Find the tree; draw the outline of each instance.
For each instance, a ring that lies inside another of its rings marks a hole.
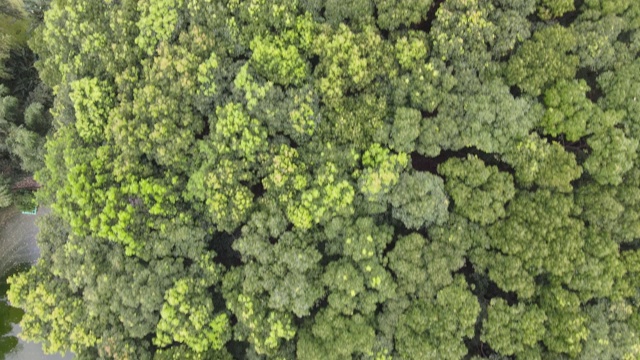
[[[489,14],[490,21],[495,24],[495,38],[493,41],[492,52],[494,57],[501,57],[512,53],[518,44],[520,44],[531,36],[530,22],[526,18],[535,11],[535,5],[536,1],[532,0],[507,1],[502,0],[494,1],[495,10]]]
[[[486,226],[505,216],[505,205],[515,194],[512,177],[508,174],[499,172],[498,168],[494,166],[486,167],[484,162],[476,157],[470,156],[465,160],[454,158],[438,166],[438,172],[446,178],[445,189],[452,198],[457,212],[471,220]]]
[[[440,357],[444,359],[460,359],[468,352],[462,341],[462,337],[473,337],[473,327],[480,308],[476,300],[467,289],[466,283],[462,277],[457,277],[453,284],[439,291],[435,299],[427,299],[414,302],[401,317],[400,325],[396,333],[397,351],[403,358],[414,359],[421,359],[431,357]]]
[[[550,144],[546,139],[542,139],[535,133],[509,145],[511,149],[504,157],[504,161],[514,167],[516,181],[526,187],[530,187],[536,185],[545,188],[556,189],[563,192],[570,192],[572,188],[571,182],[580,177],[582,173],[582,169],[578,164],[574,154],[567,152],[561,145],[554,141]]]
[[[587,140],[592,150],[592,153],[584,164],[584,168],[593,176],[598,183],[603,184],[609,183],[616,185],[622,183],[622,175],[628,171],[633,167],[633,163],[637,155],[638,142],[625,136],[622,130],[614,128],[609,128],[607,132],[597,134]]]
[[[19,307],[28,309],[20,322],[25,325],[25,331],[21,334],[25,338],[36,340],[43,343],[44,350],[50,353],[71,351],[80,352],[86,348],[95,345],[97,339],[84,326],[74,326],[86,318],[86,313],[79,306],[79,300],[74,298],[68,284],[63,281],[56,281],[51,277],[44,279],[38,279],[39,276],[48,276],[41,271],[34,269],[9,281],[10,286],[9,299],[12,303]],[[37,330],[46,326],[49,330],[46,335]],[[68,340],[74,338],[73,346],[69,347]],[[35,286],[34,290],[28,291],[30,286]],[[26,307],[27,303],[35,307]],[[37,283],[37,285],[30,285],[30,283]]]
[[[220,230],[231,232],[245,220],[250,209],[253,196],[249,188],[240,183],[244,182],[254,183],[255,181],[250,171],[251,167],[256,166],[258,154],[266,148],[266,130],[259,125],[257,120],[251,118],[244,113],[241,105],[230,103],[223,108],[219,107],[216,112],[218,117],[212,137],[212,142],[200,142],[201,156],[203,164],[199,171],[193,174],[188,184],[189,198],[204,202],[213,222],[218,224]],[[231,161],[236,157],[245,158],[245,165],[239,168]]]
[[[456,93],[452,94],[446,98],[438,109],[438,115],[434,118],[423,118],[421,133],[418,144],[418,151],[427,156],[436,156],[441,149],[450,149],[457,150],[467,147],[475,147],[482,151],[490,153],[500,152],[512,139],[525,136],[537,121],[538,111],[532,104],[524,99],[514,99],[506,85],[499,81],[492,81],[488,83],[482,83],[472,72],[467,72],[463,82],[459,80],[455,88]]]
[[[527,306],[522,303],[515,306],[509,306],[505,300],[500,298],[493,298],[488,308],[488,318],[486,323],[483,328],[482,340],[488,343],[491,347],[501,354],[508,355],[523,355],[535,347],[545,334],[545,329],[544,324],[547,318],[544,312],[537,305]]]
[[[24,11],[32,17],[32,18],[41,22],[44,20],[44,14],[49,7],[51,0],[23,0],[24,7]]]
[[[545,20],[549,20],[553,18],[561,17],[562,15],[575,9],[574,3],[568,0],[554,1],[546,0],[542,0],[540,5],[538,7],[538,15],[541,19]]]
[[[585,342],[581,356],[586,359],[608,358],[632,358],[639,353],[637,346],[640,342],[637,331],[632,329],[632,306],[626,302],[617,302],[603,301],[589,307],[586,311],[590,318],[589,327],[589,335]]]
[[[520,192],[508,206],[506,219],[497,222],[488,228],[489,242],[478,247],[471,262],[488,271],[489,278],[504,290],[514,292],[522,299],[528,299],[534,296],[537,287],[536,281],[541,275],[552,281],[568,283],[573,276],[575,267],[584,262],[584,253],[583,222],[574,217],[580,212],[570,195],[564,195],[544,190],[533,192]]]
[[[377,25],[382,29],[394,30],[403,25],[408,26],[418,23],[424,20],[424,16],[433,4],[432,0],[409,1],[405,0],[376,0],[375,4],[378,14]]]
[[[602,73],[598,78],[598,83],[602,89],[604,96],[598,103],[606,110],[617,110],[624,111],[625,115],[621,123],[625,132],[625,135],[634,139],[638,139],[638,134],[640,134],[640,118],[638,115],[638,104],[637,97],[633,94],[637,94],[637,83],[635,80],[637,76],[637,69],[640,68],[640,61],[636,60],[624,66],[617,72],[610,71]]]
[[[389,196],[389,201],[392,206],[392,213],[394,218],[401,221],[408,229],[419,229],[423,227],[427,227],[433,224],[439,225],[445,222],[448,216],[448,210],[449,201],[444,190],[443,180],[439,177],[428,173],[408,173],[404,172],[401,176],[397,186],[394,189]]]
[[[371,325],[368,324],[367,318],[357,314],[351,317],[337,314],[327,311],[319,314],[314,326],[301,333],[296,356],[301,359],[342,359],[358,355],[373,356],[372,350],[375,339],[375,332]]]
[[[365,168],[360,178],[360,190],[368,199],[373,200],[379,199],[384,195],[389,193],[398,183],[400,179],[400,171],[408,166],[408,156],[404,153],[400,153],[396,155],[391,154],[390,151],[382,147],[378,144],[374,144],[362,155],[362,163]]]
[[[21,126],[12,128],[6,140],[6,144],[10,151],[20,159],[21,167],[23,170],[29,173],[33,173],[43,167],[44,163],[43,155],[45,139],[36,133],[29,130]]]
[[[14,0],[7,0],[0,3],[0,18],[2,21],[0,28],[0,79],[9,79],[14,76],[13,71],[18,69],[8,64],[13,56],[19,49],[25,45],[26,39],[26,32],[28,23],[24,12],[21,7],[21,3]]]
[[[417,233],[412,233],[398,239],[393,250],[389,254],[389,267],[395,275],[397,283],[397,294],[401,296],[405,295],[411,298],[430,298],[436,295],[438,291],[452,284],[454,280],[454,273],[460,270],[466,263],[465,255],[476,243],[480,243],[486,235],[475,224],[471,224],[462,217],[453,215],[445,224],[431,228],[428,239]]]
[[[38,102],[33,102],[25,109],[24,116],[24,121],[27,128],[32,131],[40,135],[46,135],[51,125],[50,119],[48,118],[45,107],[42,103]]]
[[[3,177],[1,178],[0,179],[0,208],[4,208],[10,206],[13,202],[13,197],[10,186],[9,179]]]
[[[397,109],[391,131],[390,142],[390,147],[399,151],[407,153],[413,152],[415,148],[415,141],[418,137],[420,133],[420,124],[422,116],[418,110],[410,108],[404,108],[402,107]]]
[[[445,2],[438,8],[430,35],[433,45],[433,55],[443,61],[450,61],[458,65],[461,70],[469,66],[482,72],[488,66],[490,59],[490,54],[486,49],[492,45],[495,36],[496,26],[488,19],[488,15],[495,9],[491,4],[475,0],[469,1],[454,0]]]
[[[205,290],[208,279],[199,284],[191,279],[181,279],[165,294],[165,302],[160,313],[162,317],[158,323],[154,344],[163,347],[176,342],[183,343],[194,352],[203,353],[211,349],[220,350],[229,339],[228,317],[224,313],[213,316],[213,308],[211,299],[207,297]]]
[[[616,68],[633,56],[628,49],[628,45],[617,41],[618,36],[626,28],[626,22],[622,17],[614,16],[603,16],[598,19],[589,19],[585,13],[585,20],[577,23],[574,26],[577,37],[577,53],[580,57],[580,66],[592,70],[597,70],[601,71]]]
[[[568,53],[574,50],[577,44],[574,32],[569,29],[556,25],[542,28],[534,33],[531,39],[527,40],[510,59],[505,68],[505,76],[507,85],[516,85],[524,92],[536,96],[546,89],[551,83],[561,79],[570,79],[575,76],[579,60],[577,56]]]
[[[589,334],[586,324],[587,318],[585,314],[580,311],[580,301],[576,295],[559,287],[553,287],[542,290],[540,304],[547,317],[547,330],[543,338],[544,344],[551,350],[558,353],[565,353],[572,357],[578,356],[582,349],[582,344]]]
[[[574,142],[589,134],[587,129],[594,131],[599,128],[597,122],[602,116],[602,112],[598,106],[585,97],[585,93],[590,90],[585,81],[575,81],[571,82],[563,80],[557,83],[552,87],[545,91],[544,96],[546,108],[541,124],[546,134],[557,137],[561,134],[565,135],[568,141]],[[606,124],[610,126],[615,124]]]

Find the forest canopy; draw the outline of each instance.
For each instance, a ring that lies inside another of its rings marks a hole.
[[[36,67],[44,84],[53,91],[52,122],[37,169],[38,201],[53,210],[40,224],[39,245],[43,256],[33,268],[10,279],[9,300],[26,311],[22,320],[23,338],[41,343],[48,353],[73,351],[79,359],[532,359],[640,359],[640,2],[633,0],[351,0],[53,0],[28,44],[37,56]],[[38,132],[38,116],[24,114],[26,131]],[[32,105],[26,111],[41,116],[42,108]]]

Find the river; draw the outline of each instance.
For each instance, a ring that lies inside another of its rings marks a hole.
[[[64,358],[60,355],[45,355],[42,350],[40,344],[22,341],[18,336],[20,329],[18,323],[22,315],[22,310],[11,307],[7,302],[5,295],[7,290],[4,278],[9,274],[15,271],[22,264],[33,264],[38,258],[40,253],[36,243],[36,236],[38,229],[35,223],[36,219],[50,212],[45,208],[39,209],[37,215],[25,215],[13,208],[0,210],[0,325],[0,360],[66,360],[73,359],[72,354],[67,354]]]

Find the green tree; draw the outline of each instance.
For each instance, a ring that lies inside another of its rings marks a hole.
[[[575,81],[571,82],[562,80],[544,92],[544,101],[546,106],[546,110],[541,122],[543,128],[545,133],[555,137],[563,133],[568,141],[576,141],[588,134],[588,130],[595,131],[597,127],[595,122],[602,116],[602,112],[599,107],[586,98],[585,93],[590,90],[585,81]]]
[[[165,294],[165,302],[160,313],[162,317],[158,323],[154,344],[162,347],[177,342],[186,344],[189,348],[197,353],[202,353],[211,349],[220,350],[228,340],[229,336],[228,321],[226,314],[218,314],[214,318],[212,300],[206,296],[206,284],[209,279],[203,282],[197,283],[191,279],[181,279]]]
[[[622,183],[622,176],[633,167],[634,160],[637,156],[638,140],[627,138],[622,130],[615,128],[610,128],[606,132],[596,134],[588,139],[587,142],[591,148],[592,152],[588,159],[584,162],[584,167],[595,179],[600,184],[611,184],[616,185]]]
[[[580,357],[586,359],[613,358],[625,359],[637,357],[640,353],[638,346],[640,342],[638,331],[632,328],[633,306],[627,302],[621,302],[602,301],[587,308],[586,311],[589,317],[589,335],[585,342]]]
[[[432,0],[409,1],[405,0],[376,0],[375,4],[378,14],[377,25],[382,29],[394,30],[403,25],[408,26],[421,22],[433,3]]]
[[[530,187],[536,185],[545,188],[554,189],[564,192],[570,192],[572,188],[571,182],[579,178],[582,173],[582,169],[578,164],[574,154],[567,152],[561,145],[554,141],[550,143],[545,139],[541,139],[536,133],[510,144],[511,150],[504,156],[503,160],[515,168],[515,178],[518,183],[526,187]]]
[[[12,128],[6,140],[6,144],[10,151],[20,159],[20,165],[23,170],[29,173],[33,173],[40,169],[44,166],[44,155],[43,157],[45,139],[36,133],[29,130],[21,126]]]
[[[472,72],[466,72],[454,89],[455,93],[448,96],[438,109],[438,115],[434,118],[427,118],[423,119],[420,137],[418,143],[418,151],[427,156],[437,155],[441,149],[450,149],[457,150],[467,147],[474,147],[489,153],[500,153],[513,138],[524,137],[537,121],[538,109],[533,107],[531,103],[522,98],[514,99],[507,86],[500,81],[492,81],[488,83],[482,83]]]
[[[453,282],[455,272],[460,270],[465,264],[465,256],[472,246],[481,242],[486,235],[475,225],[470,223],[461,217],[455,215],[450,217],[449,221],[440,226],[430,228],[428,240],[416,232],[398,239],[393,250],[389,254],[389,267],[395,275],[397,283],[397,295],[407,295],[411,298],[415,297],[422,298],[431,298],[440,290]]]
[[[24,122],[27,128],[32,131],[40,135],[46,135],[51,125],[51,121],[47,115],[45,106],[41,103],[37,102],[33,102],[25,109],[24,116]]]
[[[358,355],[371,356],[375,340],[375,333],[373,328],[364,316],[357,314],[349,317],[327,311],[325,311],[317,315],[317,319],[311,327],[302,331],[298,345],[298,349],[296,354],[299,359],[343,359]]]
[[[640,106],[637,100],[638,85],[636,80],[638,76],[638,69],[640,69],[640,60],[636,60],[622,67],[617,71],[610,71],[602,73],[598,78],[598,84],[602,88],[604,97],[598,102],[605,110],[616,110],[623,111],[625,115],[621,123],[627,137],[637,140],[640,133],[640,117],[638,113],[640,110]]]
[[[587,316],[580,309],[580,302],[577,295],[558,287],[553,286],[549,288],[541,288],[541,307],[547,317],[547,330],[542,339],[545,345],[552,351],[559,353],[565,353],[572,357],[576,357],[582,350],[583,341],[587,338],[589,331],[586,326]]]
[[[419,172],[415,173],[408,173],[406,172],[401,175],[398,183],[389,196],[389,201],[392,206],[392,214],[394,218],[400,221],[409,229],[419,229],[423,227],[427,227],[433,224],[439,225],[445,222],[448,216],[448,210],[449,200],[444,189],[444,184],[441,178],[432,174]]]
[[[507,217],[488,228],[489,242],[477,248],[472,261],[478,266],[487,270],[489,276],[501,289],[514,292],[522,299],[528,299],[535,295],[536,287],[536,278],[543,274],[551,280],[562,282],[570,281],[577,266],[585,261],[583,250],[585,242],[583,235],[584,224],[576,217],[581,210],[574,204],[571,196],[551,192],[547,190],[540,190],[536,192],[522,192],[513,199],[507,209]]]
[[[436,12],[436,16],[430,34],[433,45],[433,56],[443,61],[450,61],[456,63],[461,70],[469,66],[481,71],[488,67],[491,55],[487,50],[492,44],[495,37],[496,27],[488,18],[489,14],[495,9],[491,3],[474,0],[469,1],[461,0],[453,0],[442,3]]]
[[[486,324],[484,324],[483,329],[482,339],[486,342],[495,350],[501,354],[508,355],[524,355],[533,348],[541,341],[546,331],[544,325],[547,318],[544,312],[536,305],[528,306],[522,303],[513,306],[508,305],[504,299],[498,298],[493,298],[488,308],[488,316]]]
[[[542,28],[534,33],[531,39],[526,40],[510,59],[505,68],[506,84],[511,85],[516,85],[524,92],[536,96],[540,95],[552,82],[563,79],[570,79],[575,76],[579,62],[579,57],[568,54],[578,46],[574,31],[558,25],[553,25]]]
[[[512,53],[517,46],[531,36],[530,22],[526,18],[535,11],[535,0],[525,0],[513,1],[499,0],[494,2],[495,10],[488,15],[489,19],[495,26],[495,39],[493,40],[492,53],[494,56],[501,57]]]
[[[598,19],[592,19],[585,13],[584,20],[577,23],[574,26],[577,42],[577,53],[580,58],[580,66],[592,70],[609,70],[617,67],[633,58],[633,56],[627,44],[617,41],[618,36],[623,32],[627,25],[626,21],[622,17],[614,16],[603,16]]]
[[[412,359],[422,359],[432,357],[440,357],[444,359],[459,359],[466,355],[467,350],[462,341],[463,336],[469,338],[473,336],[475,320],[480,311],[480,307],[474,296],[468,291],[466,283],[462,277],[457,277],[453,284],[439,291],[435,299],[427,299],[415,301],[400,318],[400,325],[396,333],[397,351],[403,358]]]
[[[1,177],[0,180],[0,208],[4,208],[10,206],[13,202],[13,196],[12,194],[10,181],[9,179],[5,177]]]
[[[420,125],[422,117],[419,111],[415,109],[401,107],[396,110],[394,121],[391,129],[390,140],[390,147],[398,151],[409,153],[413,152],[415,149],[415,142],[420,133]]]
[[[545,20],[549,20],[553,18],[557,18],[562,16],[562,15],[575,9],[573,1],[567,0],[554,1],[550,0],[540,0],[538,8],[538,15],[541,19]]]
[[[246,220],[247,215],[251,208],[253,196],[249,188],[240,182],[254,183],[255,179],[250,171],[252,167],[257,165],[259,153],[266,148],[266,131],[260,126],[258,121],[247,116],[241,105],[230,103],[223,107],[218,107],[216,112],[218,117],[210,142],[200,142],[202,165],[198,172],[193,173],[188,185],[189,197],[203,202],[211,217],[212,222],[217,224],[220,230],[231,232]],[[232,160],[237,157],[245,159],[244,165],[238,168]]]
[[[466,160],[454,158],[438,166],[438,172],[446,178],[445,190],[453,199],[456,212],[471,220],[484,225],[492,223],[505,216],[505,204],[512,199],[515,194],[512,177],[506,173],[501,173],[496,166],[485,166],[484,162],[476,157],[469,156]]]

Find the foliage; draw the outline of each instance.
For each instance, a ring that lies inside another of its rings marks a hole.
[[[535,123],[538,111],[525,99],[514,99],[506,85],[500,81],[492,81],[488,83],[484,83],[471,72],[467,72],[459,76],[459,81],[449,96],[443,100],[443,104],[438,109],[437,117],[423,119],[418,146],[418,151],[428,156],[437,155],[440,150],[449,149],[458,150],[467,147],[475,147],[483,151],[491,153],[499,153],[515,138],[525,136]]]
[[[531,306],[527,306],[523,303],[513,306],[509,306],[504,299],[498,298],[493,298],[488,308],[488,318],[483,330],[483,340],[490,344],[492,348],[501,354],[507,355],[522,354],[537,344],[542,338],[545,333],[544,323],[547,319],[545,313],[535,305]]]
[[[630,170],[637,155],[638,141],[626,137],[621,129],[611,128],[605,133],[599,133],[588,139],[588,143],[592,149],[592,153],[584,164],[585,169],[593,176],[598,183],[603,184],[609,183],[613,185],[617,185],[621,183],[623,174]]]
[[[28,41],[36,56],[11,50],[24,36],[0,43],[5,67],[21,77],[35,65],[43,82],[5,78],[0,89],[0,155],[15,169],[33,172],[41,186],[36,199],[53,210],[39,225],[40,260],[29,271],[10,278],[9,300],[26,311],[22,337],[42,343],[47,352],[73,351],[79,359],[464,359],[632,359],[638,357],[640,285],[640,168],[638,164],[640,71],[640,6],[633,1],[461,0],[293,0],[104,0],[29,0],[26,14],[36,27]],[[2,206],[13,197],[8,179],[1,188]]]
[[[400,178],[398,184],[390,195],[389,200],[393,208],[392,212],[393,218],[400,220],[408,229],[419,229],[423,227],[427,227],[433,224],[442,224],[447,218],[449,201],[445,192],[443,181],[440,177],[426,173],[403,173]]]
[[[440,165],[438,169],[439,173],[447,179],[445,189],[454,201],[456,212],[483,225],[492,223],[505,216],[504,206],[515,194],[512,177],[508,174],[502,173],[494,166],[487,167],[482,160],[470,156],[465,160],[454,158]]]
[[[165,302],[160,313],[161,318],[157,326],[157,336],[153,343],[159,346],[166,346],[175,342],[184,343],[192,350],[198,353],[202,353],[211,349],[220,350],[228,339],[228,322],[226,314],[222,314],[212,317],[213,310],[211,301],[205,294],[192,293],[196,291],[200,291],[205,288],[191,279],[181,279],[165,294]]]
[[[570,29],[557,25],[542,28],[534,33],[531,39],[524,42],[507,64],[505,71],[507,84],[517,86],[524,92],[537,96],[553,82],[565,79],[570,79],[575,76],[579,60],[577,56],[568,54],[577,46],[574,32]]]
[[[19,127],[13,127],[10,131],[6,140],[6,144],[12,153],[20,159],[20,165],[23,170],[29,173],[33,173],[43,167],[44,163],[44,155],[43,157],[45,139],[36,133],[21,126]]]
[[[13,204],[13,195],[11,191],[11,187],[9,179],[4,176],[0,178],[0,208],[4,208],[9,206]]]
[[[570,192],[572,189],[571,181],[579,178],[582,173],[582,169],[578,164],[574,154],[568,152],[558,143],[554,141],[550,143],[545,139],[540,138],[537,134],[534,133],[525,138],[515,142],[511,146],[511,151],[504,156],[504,161],[514,167],[516,181],[526,187],[530,187],[536,185],[545,188],[556,189],[563,192]]]
[[[600,109],[588,99],[586,98],[585,93],[590,89],[584,80],[570,82],[565,80],[561,80],[545,92],[544,96],[546,108],[544,116],[541,123],[545,133],[555,137],[563,133],[568,141],[576,141],[585,136],[588,128],[593,129],[597,128],[592,123],[600,114],[596,111]]]
[[[567,195],[555,194],[547,190],[540,190],[536,192],[522,192],[509,204],[506,218],[488,227],[489,241],[485,248],[479,249],[475,262],[489,268],[489,277],[504,290],[515,292],[520,298],[527,299],[535,294],[535,279],[544,274],[552,280],[566,282],[572,279],[574,267],[584,261],[583,251],[584,241],[582,234],[584,226],[582,222],[574,217],[581,210],[575,206],[571,197]]]
[[[37,205],[37,202],[34,195],[32,191],[28,190],[20,190],[13,195],[13,203],[19,210],[23,211],[27,211],[32,212]]]
[[[573,1],[567,0],[561,0],[557,1],[549,0],[541,0],[538,9],[538,15],[541,19],[545,20],[549,20],[553,18],[561,17],[562,15],[575,9]]]
[[[418,23],[423,20],[425,15],[432,5],[433,1],[429,0],[410,1],[406,0],[376,0],[375,4],[378,14],[377,24],[382,29],[394,30],[403,25],[408,26]]]
[[[9,178],[18,179],[21,175],[32,174],[43,166],[45,136],[48,132],[51,124],[51,118],[47,115],[49,103],[46,96],[41,96],[48,91],[38,79],[38,75],[34,67],[35,55],[28,48],[26,43],[32,27],[37,23],[37,19],[30,18],[30,13],[22,7],[23,1],[3,1],[0,5],[0,149],[0,155],[4,160],[2,173],[5,179],[2,193],[3,205],[8,206],[11,197],[10,190],[12,184]]]
[[[465,281],[461,277],[457,277],[453,284],[439,291],[435,299],[428,299],[415,301],[400,318],[400,325],[396,333],[396,337],[398,352],[403,358],[412,359],[422,359],[432,357],[440,357],[444,359],[459,359],[465,356],[467,351],[460,337],[472,337],[476,317],[481,309],[474,296],[467,290]]]

